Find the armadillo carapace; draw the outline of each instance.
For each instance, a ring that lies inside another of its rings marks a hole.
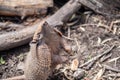
[[[46,80],[50,74],[51,70],[51,55],[50,51],[48,47],[45,43],[43,43],[38,46],[37,45],[36,43],[31,43],[30,47],[31,45],[30,52],[27,56],[25,67],[25,75],[27,80]]]

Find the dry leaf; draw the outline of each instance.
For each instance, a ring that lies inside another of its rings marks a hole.
[[[79,65],[79,63],[78,59],[74,59],[72,62],[71,66],[71,70],[77,70]]]

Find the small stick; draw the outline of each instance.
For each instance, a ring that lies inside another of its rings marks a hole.
[[[109,53],[115,46],[113,44],[113,46],[101,54],[98,55],[94,57],[88,61],[81,65],[79,66],[82,67],[88,64],[93,61],[95,61],[101,57]]]
[[[77,40],[77,38],[75,38],[75,42],[77,46],[78,47],[77,52],[79,52],[80,48],[79,44]]]
[[[11,77],[13,78],[2,79],[5,80],[26,80],[25,75],[21,75],[22,76]]]
[[[70,27],[68,25],[68,38],[70,38]]]
[[[112,21],[110,25],[110,30],[112,30],[113,25],[117,23],[120,23],[120,20],[115,20],[117,21]]]
[[[120,73],[116,73],[118,74],[109,74],[105,76],[102,77],[120,77]]]
[[[94,65],[95,61],[90,62],[87,66],[87,67],[84,68],[87,70],[88,70]]]
[[[97,26],[100,27],[100,26],[105,28],[111,31],[109,28],[109,26],[104,24],[99,23],[99,25],[97,24],[83,24],[79,26],[91,26],[89,25],[93,26]]]
[[[105,69],[100,69],[93,79],[94,80],[101,80],[101,78],[105,71]]]
[[[116,80],[117,76],[116,76],[112,79],[115,80]]]
[[[120,73],[120,70],[113,68],[107,65],[103,65],[104,68],[105,66],[105,69],[109,70]]]
[[[102,58],[101,58],[100,62],[103,62],[108,59],[113,55],[111,54],[109,54],[109,55]]]
[[[108,61],[109,62],[118,61],[116,60],[120,59],[120,55],[119,57],[114,58]]]
[[[68,40],[74,41],[72,40],[75,40],[69,37],[64,36],[57,28],[54,28],[54,31],[58,33],[59,35]]]

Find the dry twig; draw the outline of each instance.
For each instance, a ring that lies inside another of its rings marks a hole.
[[[100,69],[96,75],[93,79],[94,80],[100,80],[105,70],[104,69]]]
[[[99,23],[100,24],[83,24],[79,26],[94,26],[103,27],[109,30],[110,30],[108,25],[103,24]]]
[[[120,23],[120,20],[115,20],[117,21],[112,21],[110,25],[110,30],[112,30],[113,25],[117,23]]]
[[[100,62],[103,62],[108,59],[113,55],[111,54],[110,54],[106,56],[102,58],[101,58]]]
[[[118,74],[108,74],[102,77],[120,77],[120,73],[116,73]]]
[[[120,70],[113,68],[107,65],[103,65],[104,68],[108,70],[109,70],[120,73]]]
[[[91,62],[95,61],[101,57],[109,53],[115,46],[113,44],[113,46],[104,52],[94,57],[88,61],[81,65],[79,66],[82,67],[89,64]]]
[[[119,57],[114,58],[108,61],[109,62],[118,61],[116,60],[120,59],[120,55]]]

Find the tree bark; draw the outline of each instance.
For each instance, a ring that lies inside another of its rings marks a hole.
[[[21,45],[29,43],[31,41],[35,31],[36,30],[38,26],[40,26],[42,21],[40,21],[35,24],[31,26],[27,26],[17,25],[21,27],[21,26],[25,28],[24,29],[17,31],[9,32],[5,34],[0,35],[0,51],[7,50],[18,46],[22,46]],[[15,25],[16,27],[16,24],[12,24]]]
[[[49,7],[53,7],[53,0],[18,0],[20,1],[16,0],[4,0],[0,1],[0,15],[11,16],[20,16],[24,18],[26,16],[32,15],[36,15],[45,14],[47,12],[47,8]]]
[[[54,27],[57,26],[62,25],[67,22],[72,15],[80,9],[81,5],[78,1],[79,0],[71,0],[67,3],[53,15],[46,20],[46,21],[49,25]]]

